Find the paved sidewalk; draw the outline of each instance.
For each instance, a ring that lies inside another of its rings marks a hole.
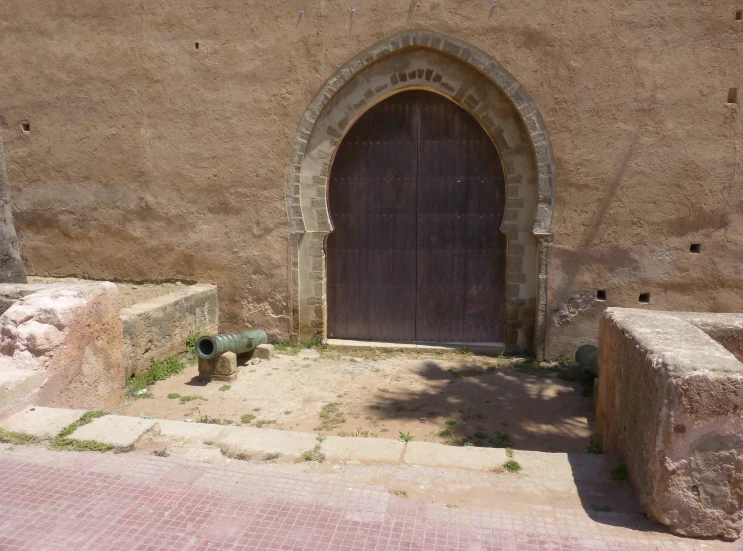
[[[495,509],[455,509],[445,505],[418,502],[391,495],[381,486],[348,482],[331,477],[279,473],[238,461],[224,467],[138,454],[114,454],[54,452],[43,448],[0,445],[0,551],[89,550],[123,551],[262,550],[371,551],[375,550],[472,551],[689,551],[736,549],[735,544],[674,538],[666,534],[623,527],[637,525],[637,519],[614,513],[588,514],[581,509],[534,507],[514,511],[507,503],[494,504]]]

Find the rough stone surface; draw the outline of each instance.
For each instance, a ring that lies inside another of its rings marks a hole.
[[[29,396],[35,394],[46,379],[47,375],[44,371],[36,371],[25,369],[19,369],[12,366],[12,359],[0,357],[0,416],[21,409],[25,404],[29,402]]]
[[[234,381],[237,377],[237,355],[232,352],[226,352],[219,357],[208,360],[199,358],[198,362],[199,370],[199,379],[207,381],[209,380],[224,381]]]
[[[64,428],[76,421],[85,413],[85,410],[72,409],[50,408],[40,406],[36,406],[19,412],[2,422],[1,426],[7,430],[22,432],[41,438],[53,438]]]
[[[204,440],[215,440],[222,432],[228,428],[220,425],[216,425],[199,423],[187,423],[183,421],[162,420],[158,420],[155,431],[162,436],[176,438],[184,440],[192,440],[200,442]]]
[[[257,359],[266,360],[271,360],[274,355],[274,344],[262,344],[255,348],[253,355],[253,358]]]
[[[218,312],[217,287],[213,285],[184,286],[182,290],[133,305],[121,311],[124,339],[124,355],[128,377],[135,373],[149,369],[151,360],[164,358],[171,354],[185,352],[187,348],[186,340],[190,333],[213,334],[218,332]]]
[[[68,438],[80,440],[89,440],[126,448],[134,445],[140,437],[155,426],[157,421],[148,419],[111,415],[106,416],[95,419],[90,423],[75,430]]]
[[[490,470],[501,466],[509,459],[504,449],[496,448],[462,447],[456,447],[432,443],[420,442],[408,442],[404,457],[404,464],[434,467],[455,467],[464,469],[481,470]]]
[[[329,461],[339,460],[346,461],[355,460],[367,463],[399,463],[405,446],[404,442],[386,439],[343,437],[329,436],[322,444],[321,449]]]
[[[279,453],[285,456],[299,457],[305,452],[312,449],[318,443],[314,434],[247,427],[233,427],[220,434],[214,443],[226,447],[235,452],[240,452],[257,457],[271,453]]]
[[[616,455],[625,461],[640,503],[651,518],[667,526],[675,533],[686,536],[737,539],[743,526],[743,366],[730,351],[681,316],[672,313],[610,308],[601,320],[599,345],[601,372],[598,388],[597,420],[605,451]],[[737,315],[734,319],[739,328],[743,316]]]
[[[58,407],[81,407],[89,409],[103,409],[119,407],[123,401],[125,376],[123,357],[123,343],[119,292],[111,282],[53,285],[24,297],[13,304],[0,318],[0,364],[45,374],[44,382],[27,400],[30,404]]]

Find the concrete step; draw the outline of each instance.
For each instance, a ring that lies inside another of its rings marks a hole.
[[[3,421],[0,425],[7,430],[26,433],[42,439],[51,439],[58,435],[62,429],[79,420],[81,416],[85,413],[86,410],[51,408],[36,406],[30,408],[26,408]]]
[[[39,389],[46,379],[46,372],[27,369],[20,369],[6,364],[11,360],[4,362],[0,365],[0,417],[22,409],[28,402],[30,395]]]

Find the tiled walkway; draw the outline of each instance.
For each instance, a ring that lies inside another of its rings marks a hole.
[[[583,510],[536,507],[516,513],[506,503],[489,510],[451,509],[444,505],[416,502],[393,496],[379,486],[350,483],[328,477],[278,474],[241,462],[221,467],[130,453],[121,455],[88,453],[54,452],[42,448],[0,447],[0,551],[89,550],[123,551],[260,550],[315,550],[319,551],[362,550],[482,551],[489,550],[530,551],[677,551],[735,549],[735,545],[679,539],[663,534],[621,528],[623,515],[608,513],[593,521]]]

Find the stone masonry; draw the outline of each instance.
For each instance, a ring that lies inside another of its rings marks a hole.
[[[743,526],[743,366],[740,362],[742,315],[722,314],[680,314],[616,308],[609,308],[600,321],[599,358],[601,374],[598,385],[597,426],[606,452],[614,454],[625,462],[640,503],[650,518],[669,527],[676,534],[695,537],[720,537],[731,540],[738,538]],[[739,336],[722,343],[715,339]]]

